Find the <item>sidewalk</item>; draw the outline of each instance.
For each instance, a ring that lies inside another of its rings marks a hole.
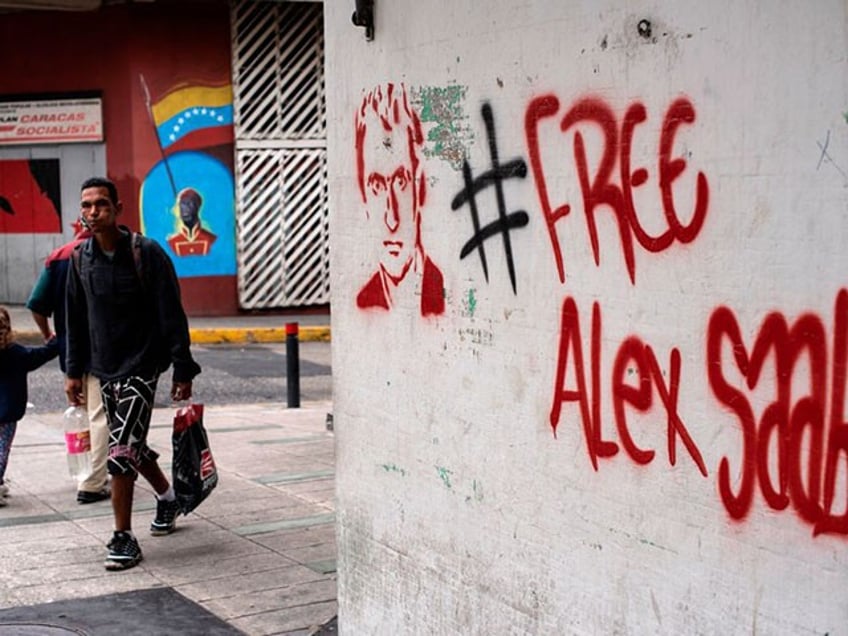
[[[298,341],[330,341],[330,314],[306,313],[291,315],[253,314],[245,313],[234,316],[208,317],[189,317],[191,341],[195,344],[210,344],[234,342],[286,342],[286,324],[291,323],[298,323]],[[24,305],[7,305],[18,342],[29,344],[41,343],[42,339],[32,318],[31,313]]]
[[[304,636],[312,634],[336,615],[334,512],[334,439],[326,429],[326,415],[332,411],[332,402],[311,402],[296,410],[277,404],[208,407],[204,416],[220,478],[217,489],[192,515],[178,518],[178,531],[166,537],[151,537],[147,531],[155,510],[153,495],[145,481],[138,481],[132,522],[145,556],[140,566],[125,572],[109,573],[102,566],[113,525],[109,501],[80,506],[75,500],[75,487],[68,475],[61,428],[61,414],[28,415],[19,423],[7,473],[11,491],[6,508],[0,508],[0,634],[35,633],[2,626],[25,608],[46,603],[144,590],[175,591],[190,601],[187,606],[203,608],[235,629],[250,635],[281,634]],[[155,410],[149,442],[162,455],[162,467],[170,474],[170,440],[172,409]],[[81,631],[76,633],[141,633],[112,624],[104,631]],[[74,628],[72,615],[60,612],[63,621],[52,621],[55,627]]]

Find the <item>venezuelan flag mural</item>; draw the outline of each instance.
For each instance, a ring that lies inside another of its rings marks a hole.
[[[160,242],[172,258],[178,277],[232,275],[236,273],[235,220],[235,187],[232,169],[220,159],[222,146],[232,158],[233,134],[232,88],[229,84],[217,86],[187,83],[176,85],[153,103],[142,77],[142,85],[151,122],[154,127],[162,158],[148,172],[142,184],[140,196],[141,225],[144,233]]]
[[[213,146],[233,142],[233,122],[232,89],[230,84],[222,86],[187,85],[173,90],[157,102],[150,105],[151,112],[161,147],[169,152],[174,152],[183,149]]]

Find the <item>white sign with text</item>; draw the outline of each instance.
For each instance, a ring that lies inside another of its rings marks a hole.
[[[73,99],[0,102],[0,145],[18,145],[103,142],[102,103],[101,98],[78,98]]]

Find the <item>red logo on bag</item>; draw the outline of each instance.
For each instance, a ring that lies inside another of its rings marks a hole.
[[[204,480],[216,472],[215,464],[211,453],[209,449],[203,449],[201,453],[200,478]]]

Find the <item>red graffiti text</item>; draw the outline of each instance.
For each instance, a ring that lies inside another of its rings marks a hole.
[[[633,190],[648,182],[649,174],[645,167],[631,168],[631,146],[635,128],[647,120],[647,109],[640,103],[634,103],[626,111],[620,126],[611,107],[599,98],[584,98],[575,103],[560,120],[560,128],[563,133],[575,128],[573,145],[574,157],[595,264],[600,264],[599,244],[595,214],[599,206],[606,205],[613,212],[618,225],[623,254],[631,283],[635,283],[635,264],[633,238],[647,251],[657,253],[667,249],[675,240],[687,244],[696,238],[705,220],[708,208],[709,192],[707,179],[703,172],[698,172],[692,213],[688,224],[681,221],[673,191],[674,182],[686,171],[687,160],[672,155],[676,135],[681,124],[692,124],[695,120],[695,109],[687,98],[679,98],[671,104],[665,114],[659,139],[657,177],[665,221],[668,226],[658,235],[652,236],[640,222],[633,200]],[[572,210],[569,203],[554,205],[550,200],[540,148],[539,122],[559,114],[560,100],[552,94],[532,99],[525,114],[525,131],[531,167],[552,246],[560,282],[565,283],[565,265],[556,225]],[[590,176],[585,143],[580,127],[586,124],[598,125],[604,135],[604,147],[596,173]],[[618,179],[613,175],[617,163]]]
[[[767,505],[774,510],[783,510],[791,505],[800,518],[813,526],[813,533],[848,534],[848,502],[844,502],[842,515],[832,513],[837,484],[839,462],[848,460],[848,426],[844,414],[848,333],[848,291],[842,289],[835,301],[832,374],[828,377],[828,342],[825,327],[819,317],[808,313],[800,316],[790,328],[782,313],[773,312],[764,319],[751,349],[746,348],[735,314],[725,306],[717,308],[710,318],[707,339],[707,367],[710,386],[719,402],[735,414],[741,428],[743,455],[741,466],[732,471],[728,457],[721,458],[718,475],[719,496],[733,519],[743,519],[749,512],[757,484]],[[746,393],[757,387],[764,364],[773,355],[775,390],[774,400],[763,410],[758,422]],[[745,386],[733,386],[724,372],[734,364],[743,377]],[[733,351],[732,357],[722,355],[722,344],[727,339]],[[806,361],[804,378],[796,377],[796,366]],[[803,380],[802,396],[792,396],[798,380]],[[776,449],[776,462],[770,465],[769,458]],[[736,487],[732,475],[742,474]],[[828,393],[831,401],[828,418]]]
[[[700,452],[690,435],[678,411],[678,392],[680,383],[681,363],[680,352],[675,348],[671,350],[667,380],[652,348],[635,336],[631,336],[620,345],[613,366],[611,381],[614,418],[622,446],[631,459],[638,464],[649,464],[654,458],[655,450],[638,447],[627,426],[626,405],[643,413],[652,409],[655,388],[667,420],[667,450],[670,464],[675,466],[678,435],[703,476],[707,476],[707,470]],[[550,421],[555,435],[564,402],[578,402],[588,454],[594,469],[598,469],[598,458],[611,457],[618,453],[619,447],[615,441],[603,439],[601,415],[601,312],[598,303],[594,303],[592,313],[590,367],[591,389],[587,384],[578,311],[575,301],[567,296],[562,307],[556,381]],[[565,388],[569,360],[573,360],[573,372],[576,388]],[[628,384],[627,377],[637,377],[639,386]],[[630,372],[635,366],[637,373],[631,376]]]

